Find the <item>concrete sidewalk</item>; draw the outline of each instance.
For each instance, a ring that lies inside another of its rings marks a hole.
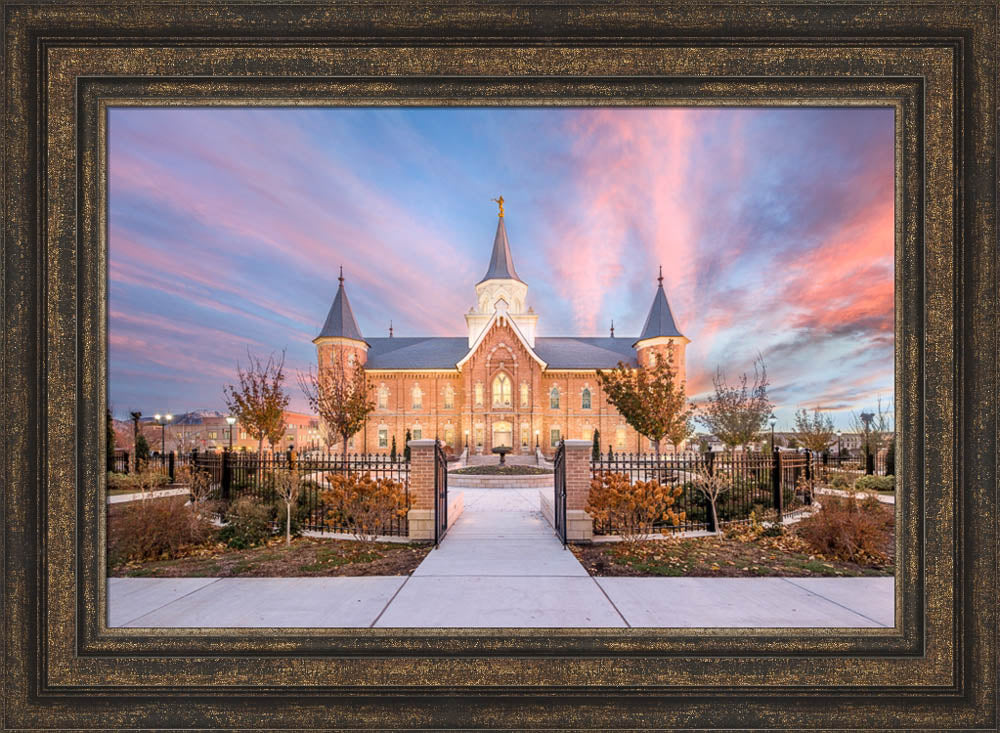
[[[135,627],[394,627],[398,628],[495,627],[683,627],[687,628],[824,627],[849,628],[893,626],[894,578],[593,578],[559,542],[539,511],[537,490],[466,490],[464,511],[438,549],[432,551],[411,576],[323,578],[109,578],[109,625]]]

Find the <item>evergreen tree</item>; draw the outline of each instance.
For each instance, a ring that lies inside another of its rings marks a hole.
[[[139,432],[136,439],[135,448],[135,459],[137,470],[141,470],[142,466],[148,462],[150,455],[150,447],[146,438],[142,432]]]
[[[397,449],[395,436],[393,434],[391,442],[390,458],[392,462],[397,460]]]
[[[106,419],[106,447],[107,471],[113,471],[114,467],[115,445],[115,433],[111,409],[108,407]]]
[[[598,429],[594,429],[593,435],[592,460],[596,462],[600,460],[601,455],[600,448],[600,434]]]
[[[409,443],[411,439],[411,432],[408,428],[405,435],[404,457],[406,461],[410,461],[410,452],[411,454]]]

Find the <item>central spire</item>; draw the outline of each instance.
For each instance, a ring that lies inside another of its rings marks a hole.
[[[515,271],[505,226],[502,197],[496,200],[500,207],[498,223],[492,250],[492,254],[488,270],[480,283],[493,279],[511,279],[522,282]]]

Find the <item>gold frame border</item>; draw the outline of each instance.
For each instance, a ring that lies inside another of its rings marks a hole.
[[[216,721],[234,727],[324,726],[336,710],[336,725],[374,726],[468,721],[477,725],[649,724],[668,714],[672,726],[856,727],[860,715],[878,727],[941,725],[968,727],[994,726],[996,557],[995,471],[995,253],[988,246],[994,235],[995,193],[981,178],[995,173],[995,82],[988,79],[994,63],[995,7],[919,8],[934,34],[898,8],[879,14],[875,22],[902,25],[915,39],[801,43],[681,45],[660,25],[661,37],[589,42],[569,31],[608,27],[607,9],[515,8],[507,23],[520,29],[526,13],[562,21],[562,42],[539,48],[530,41],[453,44],[369,36],[336,44],[229,43],[218,38],[186,46],[173,37],[137,43],[129,35],[191,23],[192,9],[100,11],[76,7],[9,6],[5,6],[7,78],[5,290],[5,413],[15,432],[5,445],[5,691],[22,691],[7,698],[3,727],[139,727],[166,722],[181,728]],[[188,96],[199,83],[223,102],[267,94],[267,84],[282,95],[308,99],[318,83],[352,101],[364,92],[398,104],[400,86],[430,85],[412,98],[443,103],[511,103],[517,88],[534,85],[526,100],[555,98],[573,83],[592,86],[591,99],[605,103],[630,82],[633,103],[678,102],[685,87],[743,104],[782,97],[821,102],[839,82],[854,100],[898,104],[897,148],[896,389],[904,484],[896,630],[676,633],[576,633],[524,633],[516,634],[453,630],[374,632],[368,649],[331,630],[294,632],[262,641],[260,629],[244,633],[108,630],[100,622],[99,521],[92,522],[104,490],[97,467],[103,430],[91,431],[104,411],[106,304],[100,199],[100,96],[115,100],[114,86],[141,84],[143,98]],[[383,31],[400,17],[380,6],[245,8],[212,7],[207,26],[233,29],[253,17],[262,40],[272,16],[298,12],[341,34],[366,18]],[[804,14],[803,27],[835,25],[844,8],[776,8],[771,19],[777,28]],[[439,8],[446,23],[505,23],[496,10]],[[667,17],[636,6],[612,19],[620,30],[643,17],[651,30]],[[118,23],[120,40],[104,43],[85,32],[106,31]],[[923,590],[903,589],[906,577],[923,577]],[[713,25],[710,9],[688,21]],[[194,694],[199,698],[182,706],[170,699]],[[809,95],[809,85],[825,85],[826,94]],[[917,379],[900,367],[920,366]]]

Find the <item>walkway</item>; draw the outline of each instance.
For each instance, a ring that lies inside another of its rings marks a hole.
[[[894,578],[591,578],[570,551],[564,549],[539,511],[537,489],[464,489],[465,510],[442,542],[409,577],[285,578],[113,578],[109,580],[110,626],[149,627],[620,627],[889,627],[893,626]]]

